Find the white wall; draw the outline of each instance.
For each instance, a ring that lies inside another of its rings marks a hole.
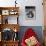
[[[19,18],[19,24],[22,26],[43,26],[43,11],[42,0],[17,0],[17,2],[18,4],[16,5],[20,7],[19,14],[20,15]],[[27,20],[26,17],[25,10],[25,6],[35,6],[36,8],[36,19],[32,20]],[[0,6],[4,7],[5,5],[6,7],[9,6],[7,7],[11,6],[15,6],[15,5],[14,1],[16,0],[0,0]]]

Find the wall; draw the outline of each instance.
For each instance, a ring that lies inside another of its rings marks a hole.
[[[20,26],[43,26],[44,22],[43,24],[43,19],[44,15],[43,17],[43,11],[42,0],[20,0],[22,1],[18,0],[17,1],[18,4],[16,5],[20,7],[19,14],[20,15],[19,18],[19,22]],[[25,6],[35,6],[36,8],[36,19],[32,20],[27,20],[26,17],[25,10]],[[6,6],[5,7],[9,6],[7,7],[11,6],[15,6],[15,5],[14,1],[16,0],[8,0],[10,1],[6,0],[0,0],[0,6],[2,7]]]
[[[20,13],[21,13],[21,16],[20,16],[21,20],[19,19],[20,20],[20,23],[22,26],[43,26],[43,11],[42,11],[43,6],[42,6],[42,0],[32,0],[32,1],[30,0],[26,2],[26,1],[24,1],[21,3],[21,8],[20,8],[21,10]],[[26,20],[25,18],[26,18],[25,12],[24,11],[25,11],[25,6],[35,6],[36,7],[36,19],[35,20]],[[24,2],[24,4],[23,3]],[[28,4],[27,4],[28,3]],[[22,17],[21,16],[22,16]]]

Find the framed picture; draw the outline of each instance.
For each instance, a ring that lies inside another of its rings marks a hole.
[[[16,15],[18,12],[15,10],[10,10],[10,13],[8,14],[12,15]]]
[[[35,6],[25,6],[26,18],[27,19],[31,19],[29,20],[34,19],[36,18],[36,10]]]
[[[2,15],[9,15],[9,10],[2,10]]]

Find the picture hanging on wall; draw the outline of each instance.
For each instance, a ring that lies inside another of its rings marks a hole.
[[[36,10],[35,6],[25,6],[26,18],[27,19],[31,20],[36,18]]]

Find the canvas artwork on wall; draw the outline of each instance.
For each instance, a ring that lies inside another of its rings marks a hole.
[[[35,6],[25,6],[26,18],[27,19],[31,19],[29,20],[34,19],[36,18],[36,10]]]

